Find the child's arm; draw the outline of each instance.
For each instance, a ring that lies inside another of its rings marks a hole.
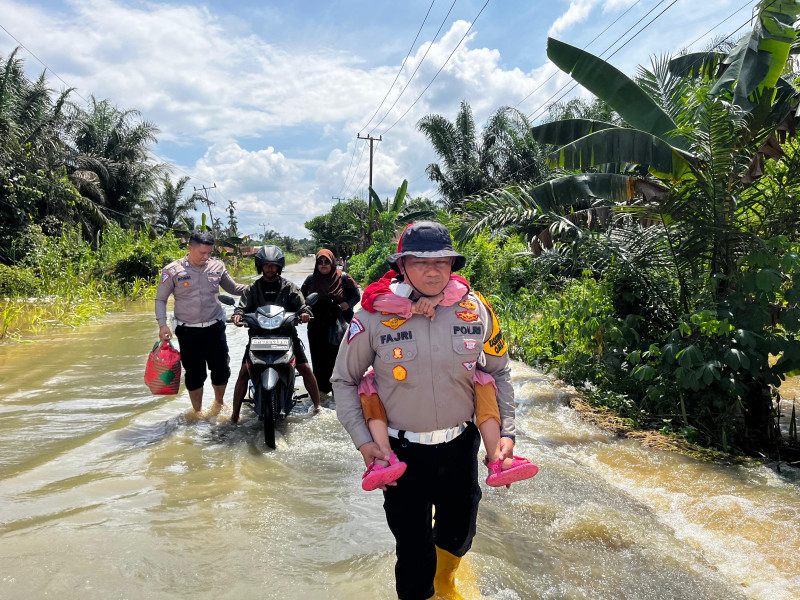
[[[408,298],[399,296],[389,291],[385,293],[375,296],[372,301],[372,307],[375,312],[380,311],[396,314],[402,318],[410,318],[412,315],[412,301]]]
[[[444,296],[440,303],[444,306],[449,306],[454,304],[460,300],[470,291],[470,287],[462,277],[452,274],[450,279],[443,291]]]

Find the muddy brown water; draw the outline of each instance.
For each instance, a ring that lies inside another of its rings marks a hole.
[[[173,397],[151,396],[143,382],[144,360],[157,335],[151,304],[140,304],[76,330],[53,330],[30,343],[0,347],[0,598],[163,599],[393,599],[393,540],[384,520],[380,492],[362,492],[359,479],[364,466],[328,403],[321,415],[309,416],[301,406],[279,429],[277,450],[265,448],[259,423],[246,405],[240,426],[231,425],[227,412],[191,419],[186,390]],[[795,560],[800,554],[798,472],[786,466],[718,466],[615,438],[582,421],[566,406],[568,392],[538,371],[515,362],[512,377],[518,400],[518,453],[539,463],[540,474],[507,490],[484,487],[477,538],[457,578],[465,598],[603,600],[742,599],[781,600],[800,598],[800,577]],[[246,331],[227,326],[233,362],[241,357],[247,338]]]

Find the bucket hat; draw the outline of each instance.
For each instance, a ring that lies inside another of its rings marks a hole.
[[[398,249],[397,253],[390,255],[386,260],[392,267],[396,269],[396,261],[400,258],[407,256],[412,256],[423,258],[454,257],[452,271],[457,271],[465,266],[466,260],[464,256],[454,251],[450,234],[446,227],[440,223],[428,221],[421,221],[409,225],[402,234],[398,243]]]

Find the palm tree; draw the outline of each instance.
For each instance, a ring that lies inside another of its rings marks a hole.
[[[531,132],[539,142],[552,145],[551,164],[576,173],[532,188],[516,187],[481,195],[485,210],[470,211],[471,231],[521,222],[541,227],[569,243],[571,252],[596,274],[637,289],[639,304],[658,309],[636,314],[651,327],[657,313],[662,323],[643,340],[644,349],[657,358],[630,370],[648,386],[646,398],[658,397],[665,407],[677,399],[682,421],[700,423],[722,443],[765,438],[775,434],[769,390],[784,374],[800,367],[800,354],[793,352],[799,329],[795,316],[800,295],[792,289],[794,266],[784,240],[797,238],[798,212],[786,184],[799,178],[780,164],[785,152],[778,140],[781,130],[794,130],[799,93],[782,75],[794,40],[800,5],[762,0],[755,29],[727,53],[713,51],[656,60],[634,80],[589,53],[552,39],[547,41],[550,59],[619,114],[625,124],[573,118],[536,126]],[[602,215],[600,231],[592,231],[589,220]],[[796,143],[789,149],[791,164],[798,163]],[[769,364],[769,353],[783,355],[779,363]],[[788,237],[767,240],[764,236],[777,233]],[[724,323],[719,330],[706,322]]]
[[[126,226],[140,224],[148,194],[153,191],[165,170],[165,165],[153,163],[149,150],[150,144],[155,143],[158,130],[153,123],[138,120],[140,113],[135,110],[121,110],[114,107],[108,99],[99,101],[92,95],[87,111],[76,107],[73,117],[73,159],[74,171],[88,180],[95,180],[102,191],[102,211],[110,218]]]
[[[162,231],[175,230],[183,231],[183,221],[188,217],[189,211],[196,210],[197,195],[193,194],[188,197],[184,197],[185,187],[190,178],[186,176],[180,178],[173,184],[168,174],[165,174],[161,182],[161,187],[150,195],[155,227]]]

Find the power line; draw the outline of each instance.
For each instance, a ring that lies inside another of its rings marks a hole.
[[[41,64],[45,67],[45,69],[50,71],[66,86],[84,101],[88,104],[88,100],[81,95],[75,88],[71,86],[55,71],[45,63],[33,52],[28,48],[17,38],[0,23],[0,28],[4,31]]]
[[[433,6],[436,0],[432,0],[428,10],[407,54],[402,63],[394,80],[387,90],[386,94],[379,105],[375,112],[366,124],[359,129],[361,130],[365,130],[376,116],[383,105],[398,79],[408,59],[425,24]]]
[[[619,16],[615,20],[583,47],[583,49],[587,49],[589,47],[600,37],[621,19],[637,5],[638,5],[641,0],[636,0],[636,2],[632,5]],[[513,107],[516,108],[542,87],[560,71],[556,70],[538,86],[528,94]]]
[[[613,56],[639,35],[657,19],[678,2],[678,0],[673,0],[671,4],[634,34],[621,46],[613,53],[607,57],[602,57],[602,55],[612,48],[618,42],[634,28],[636,24],[628,29],[605,49],[601,52],[600,56],[606,60]],[[541,116],[539,113],[547,109],[551,100],[570,84],[565,84],[557,91],[544,103],[540,107],[529,113],[528,118],[534,121]],[[646,17],[667,0],[660,0],[652,9],[642,17]],[[558,99],[560,100],[579,85],[576,83],[564,94]],[[535,113],[536,118],[532,118]]]
[[[382,136],[387,134],[413,107],[430,87],[452,57],[455,52],[460,46],[473,27],[475,23],[482,13],[490,1],[491,0],[486,0],[483,6],[471,23],[467,31],[452,51],[446,60],[428,84],[414,101],[402,115],[387,129],[381,134]]]
[[[377,129],[390,113],[398,101],[410,84],[414,76],[426,58],[428,53],[434,44],[457,0],[453,0],[453,2],[428,47],[416,67],[398,96],[379,122],[375,125],[369,133],[371,134],[375,129]]]
[[[710,49],[713,50],[721,46],[725,41],[751,22],[751,19],[749,19],[746,21],[740,26],[730,33],[713,47],[713,48]],[[510,176],[516,175],[518,173],[522,171],[533,164],[535,163],[531,162],[522,166],[518,169],[510,174]],[[483,192],[489,189],[488,185],[487,187],[481,189],[474,193],[473,195],[482,193]],[[651,22],[640,30],[636,35],[637,35],[647,27],[651,23],[661,15],[656,16]],[[775,2],[778,0],[772,0],[772,2],[767,6],[771,6]],[[440,195],[440,190],[437,190],[434,195]],[[567,93],[576,87],[578,84],[576,83]],[[741,9],[741,8],[736,10],[733,14],[734,14],[738,13]],[[671,5],[661,13],[662,14],[671,7]],[[560,89],[562,89],[567,86],[564,86]]]

